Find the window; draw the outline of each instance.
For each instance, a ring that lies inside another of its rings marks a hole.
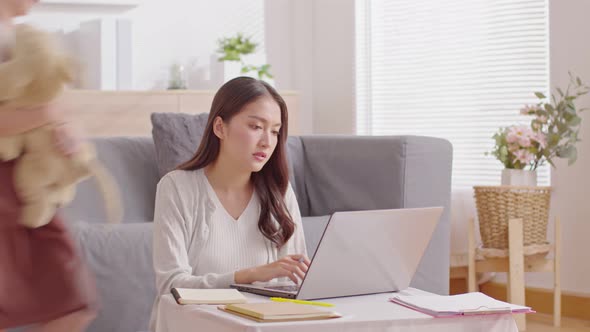
[[[424,135],[448,139],[454,146],[453,188],[466,188],[475,185],[499,185],[502,166],[494,157],[483,154],[493,148],[494,143],[491,137],[500,127],[519,123],[528,124],[530,119],[519,114],[519,109],[524,105],[538,102],[533,92],[538,91],[548,94],[549,86],[548,34],[548,5],[546,0],[356,0],[356,88],[357,133],[363,135]],[[539,185],[549,185],[549,167],[538,169]]]

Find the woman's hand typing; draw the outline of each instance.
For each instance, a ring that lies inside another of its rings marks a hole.
[[[303,255],[288,255],[272,263],[248,269],[237,271],[234,276],[236,283],[240,283],[249,284],[257,281],[264,282],[269,281],[275,278],[287,277],[296,284],[304,278],[310,263],[309,259]]]

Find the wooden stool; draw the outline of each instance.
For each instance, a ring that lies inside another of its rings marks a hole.
[[[525,272],[554,272],[554,326],[559,327],[561,318],[561,290],[560,285],[561,227],[559,218],[555,218],[554,259],[545,258],[546,254],[538,255],[527,255],[527,249],[523,245],[523,219],[510,219],[508,229],[509,247],[507,256],[489,257],[478,257],[475,241],[475,219],[470,218],[468,234],[468,288],[470,292],[478,291],[478,286],[476,282],[476,272],[508,272],[507,293],[508,302],[520,305],[525,305]],[[516,323],[520,331],[526,331],[526,314],[520,314],[515,316]]]

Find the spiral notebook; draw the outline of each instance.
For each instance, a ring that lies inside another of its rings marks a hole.
[[[410,295],[412,296],[397,295],[391,298],[390,301],[435,317],[444,317],[470,315],[478,315],[508,313],[533,313],[534,311],[529,307],[517,305],[497,300],[482,293],[478,292],[474,292],[464,294],[448,296],[432,295]]]

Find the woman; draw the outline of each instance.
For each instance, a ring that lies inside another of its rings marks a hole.
[[[15,191],[13,181],[14,161],[4,162],[0,161],[0,330],[20,326],[32,326],[33,331],[83,331],[94,317],[94,285],[75,249],[75,245],[67,232],[61,219],[57,216],[46,226],[34,229],[25,228],[18,223],[20,202]],[[0,105],[0,135],[13,135],[33,129],[51,121],[62,119],[61,109],[57,106],[53,105],[31,109],[9,109]],[[30,0],[1,0],[0,5],[0,62],[8,60],[10,56],[10,48],[14,17],[25,15],[36,1]],[[66,157],[77,150],[77,141],[71,134],[69,127],[61,127],[56,132],[54,144]]]
[[[157,189],[154,222],[154,264],[158,294],[152,313],[151,331],[155,331],[158,298],[174,287],[195,288],[227,288],[233,283],[246,283],[269,281],[275,278],[287,277],[296,283],[304,277],[309,264],[298,205],[293,191],[288,182],[288,168],[285,154],[288,122],[287,107],[281,96],[265,82],[247,77],[239,77],[224,84],[214,97],[206,128],[198,150],[193,158],[162,178]]]

